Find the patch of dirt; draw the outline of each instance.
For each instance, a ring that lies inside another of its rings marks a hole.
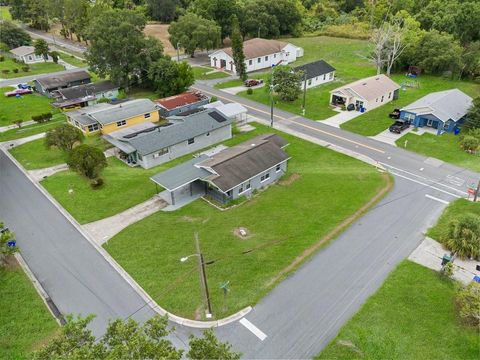
[[[181,220],[185,222],[196,222],[200,220],[199,218],[196,218],[188,216],[184,216],[180,218],[182,219]]]
[[[169,35],[168,30],[169,24],[162,24],[153,22],[149,23],[145,26],[144,33],[147,35],[152,36],[156,38],[161,41],[164,47],[164,52],[171,56],[176,56],[176,50],[170,42],[169,39]]]
[[[233,230],[233,234],[239,238],[243,240],[246,240],[252,237],[252,235],[247,228],[243,227],[238,227],[240,228],[236,228]],[[245,236],[241,235],[240,231],[242,230],[246,232],[246,234]]]
[[[300,174],[297,173],[293,173],[286,179],[279,181],[279,185],[284,186],[288,186],[295,182],[296,181],[300,178]]]
[[[3,258],[3,263],[6,269],[11,270],[15,270],[19,268],[20,266],[16,259],[13,255],[6,256],[4,260]]]
[[[194,320],[201,321],[202,319],[203,305],[200,305],[195,311],[194,316]]]
[[[393,179],[387,173],[383,173],[382,176],[385,181],[385,186],[379,190],[380,191],[364,205],[353,214],[339,224],[337,226],[311,246],[303,251],[303,253],[297,257],[266,284],[267,288],[281,280],[285,276],[300,265],[303,261],[314,253],[325,244],[335,238],[355,221],[365,214],[368,210],[384,197],[391,189],[393,186]]]
[[[353,351],[361,356],[363,356],[363,352],[354,344],[349,340],[338,340],[338,344],[342,346],[347,347]]]

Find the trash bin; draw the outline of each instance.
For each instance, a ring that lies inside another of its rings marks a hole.
[[[454,135],[459,135],[460,131],[460,128],[456,127],[454,129]]]
[[[360,108],[360,112],[363,113],[365,112],[365,109],[362,105]]]
[[[451,256],[450,256],[446,254],[445,254],[442,259],[442,261],[441,265],[444,266],[451,261]]]

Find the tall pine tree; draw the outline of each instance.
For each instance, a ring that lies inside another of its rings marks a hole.
[[[234,14],[231,21],[232,33],[231,39],[232,43],[232,54],[237,74],[244,82],[247,78],[245,60],[245,56],[243,50],[243,40],[238,19]]]

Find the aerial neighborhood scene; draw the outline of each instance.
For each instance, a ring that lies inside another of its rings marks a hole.
[[[0,359],[376,359],[480,359],[480,1],[473,0],[0,0]]]

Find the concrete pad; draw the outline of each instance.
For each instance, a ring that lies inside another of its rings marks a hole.
[[[450,254],[450,251],[446,249],[438,242],[428,237],[426,237],[414,251],[410,255],[408,259],[419,264],[436,271],[441,271],[441,263],[442,259],[445,254]],[[480,275],[480,274],[476,269],[477,261],[471,260],[464,260],[457,258],[453,261],[454,267],[454,271],[453,278],[465,284],[470,283],[475,275]]]
[[[409,127],[409,128],[405,130],[400,134],[390,132],[388,128],[377,135],[369,137],[375,140],[389,144],[393,146],[397,146],[395,142],[397,140],[403,136],[404,135],[412,131],[414,127]],[[408,143],[407,146],[408,148]]]
[[[42,180],[47,177],[51,176],[59,172],[63,171],[68,170],[68,165],[66,164],[61,164],[54,166],[50,167],[41,169],[31,170],[28,171],[29,175],[33,178],[33,180],[38,182]]]
[[[362,113],[357,111],[342,111],[337,114],[327,119],[320,121],[324,124],[335,127],[340,128],[340,125],[357,117],[361,115],[362,115]]]
[[[87,232],[99,246],[100,246],[122,230],[134,223],[143,219],[167,206],[167,203],[162,199],[156,196],[144,202],[122,212],[113,216],[81,226]]]

